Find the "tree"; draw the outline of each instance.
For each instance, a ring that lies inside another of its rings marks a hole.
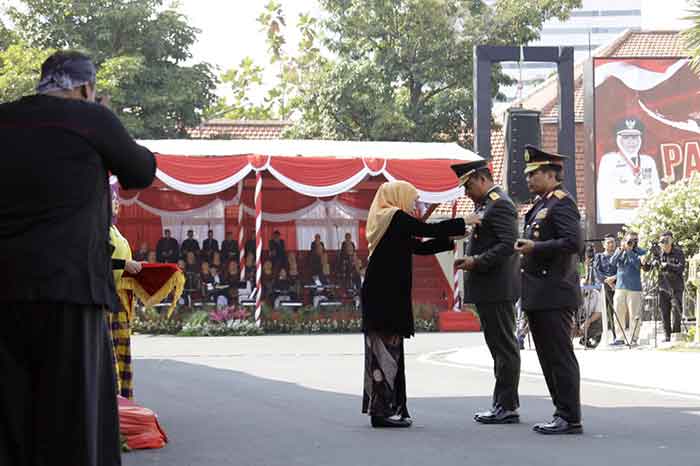
[[[221,118],[236,119],[273,119],[274,112],[272,103],[267,100],[262,104],[255,104],[251,99],[251,92],[255,87],[263,85],[263,68],[255,63],[251,57],[245,57],[237,68],[232,68],[221,75],[221,81],[230,86],[233,96],[233,103],[229,103],[225,97],[219,98],[216,104],[209,108],[204,115],[205,119]]]
[[[565,19],[573,7],[580,6],[580,0],[498,0],[492,8],[477,0],[319,0],[327,18],[318,25],[313,37],[323,37],[323,43],[334,56],[315,68],[314,73],[301,75],[301,82],[295,86],[297,108],[301,115],[299,122],[289,133],[296,137],[308,137],[429,141],[438,140],[457,141],[470,131],[472,124],[472,51],[475,44],[522,45],[536,39],[545,20],[555,17]],[[497,97],[499,84],[507,84],[511,81],[496,68],[493,93]]]
[[[191,57],[190,49],[199,31],[188,24],[185,17],[177,11],[177,2],[171,8],[164,8],[164,0],[22,0],[23,8],[11,7],[6,11],[15,26],[14,32],[31,47],[38,49],[61,48],[74,48],[86,51],[95,61],[99,68],[99,84],[106,84],[106,91],[112,94],[111,105],[136,137],[147,138],[180,137],[186,135],[186,128],[198,125],[202,112],[216,100],[214,93],[217,80],[210,65],[203,63],[187,66],[182,64]]]
[[[683,37],[691,57],[692,57],[691,65],[696,72],[700,72],[700,0],[688,0],[689,15],[686,19],[691,20],[694,25],[683,33]]]
[[[682,248],[688,258],[700,252],[700,176],[694,175],[690,178],[678,181],[652,197],[640,208],[634,222],[630,224],[628,228],[639,233],[641,245],[649,246],[651,240],[657,240],[664,231],[672,231],[675,243]]]
[[[12,101],[22,96],[32,94],[40,76],[40,68],[43,61],[54,51],[51,49],[39,49],[33,48],[21,43],[17,43],[9,46],[0,51],[0,102],[7,102]]]

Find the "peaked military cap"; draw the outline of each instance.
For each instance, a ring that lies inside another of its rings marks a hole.
[[[469,179],[473,174],[480,170],[488,169],[488,161],[481,159],[483,160],[479,160],[465,163],[451,165],[451,168],[455,173],[459,180],[460,185],[464,185]]]
[[[526,145],[525,147],[524,158],[526,165],[524,172],[525,174],[530,173],[544,166],[549,166],[558,169],[563,169],[563,163],[568,157],[558,154],[546,152],[532,145]]]
[[[615,128],[616,135],[636,135],[641,136],[644,131],[644,126],[642,122],[637,118],[631,117],[629,118],[625,118],[619,121]]]

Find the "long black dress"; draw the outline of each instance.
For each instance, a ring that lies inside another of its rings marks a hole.
[[[424,223],[401,211],[396,211],[389,227],[370,257],[362,290],[363,331],[365,335],[365,361],[363,401],[362,412],[374,416],[388,417],[398,415],[404,418],[409,417],[406,405],[406,397],[403,338],[414,335],[414,324],[411,299],[412,281],[412,254],[428,255],[453,249],[454,245],[448,236],[462,236],[466,230],[463,219],[454,219],[432,224]],[[416,237],[432,237],[437,239],[422,242]]]

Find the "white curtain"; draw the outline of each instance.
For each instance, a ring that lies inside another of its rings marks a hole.
[[[358,245],[359,229],[359,223],[357,220],[343,219],[330,219],[308,219],[297,220],[296,225],[297,250],[309,250],[310,246],[313,241],[316,234],[319,234],[327,250],[338,250],[344,239],[346,233],[350,233],[356,246]]]
[[[220,245],[225,237],[225,202],[218,200],[208,205],[206,209],[197,209],[196,214],[187,216],[181,214],[177,215],[161,215],[162,224],[164,229],[169,228],[171,232],[172,237],[176,238],[180,244],[186,237],[186,232],[191,229],[194,233],[194,238],[198,240],[201,248],[203,240],[207,238],[208,230],[213,230],[215,239],[217,239]]]

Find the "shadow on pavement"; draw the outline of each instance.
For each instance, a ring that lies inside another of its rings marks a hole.
[[[549,419],[553,408],[548,398],[522,397],[522,424],[506,426],[480,426],[471,421],[472,413],[489,405],[490,397],[416,398],[409,400],[409,408],[415,420],[414,428],[397,430],[369,428],[368,418],[360,413],[361,397],[310,389],[294,384],[255,377],[244,373],[169,360],[136,360],[136,400],[157,412],[171,442],[162,450],[129,452],[122,457],[125,466],[157,465],[178,466],[238,465],[243,466],[276,465],[319,465],[323,466],[378,465],[554,465],[581,466],[618,464],[641,465],[699,464],[697,432],[700,421],[698,406],[671,408],[658,407],[608,408],[584,407],[584,436],[544,437],[530,431],[531,423]]]

